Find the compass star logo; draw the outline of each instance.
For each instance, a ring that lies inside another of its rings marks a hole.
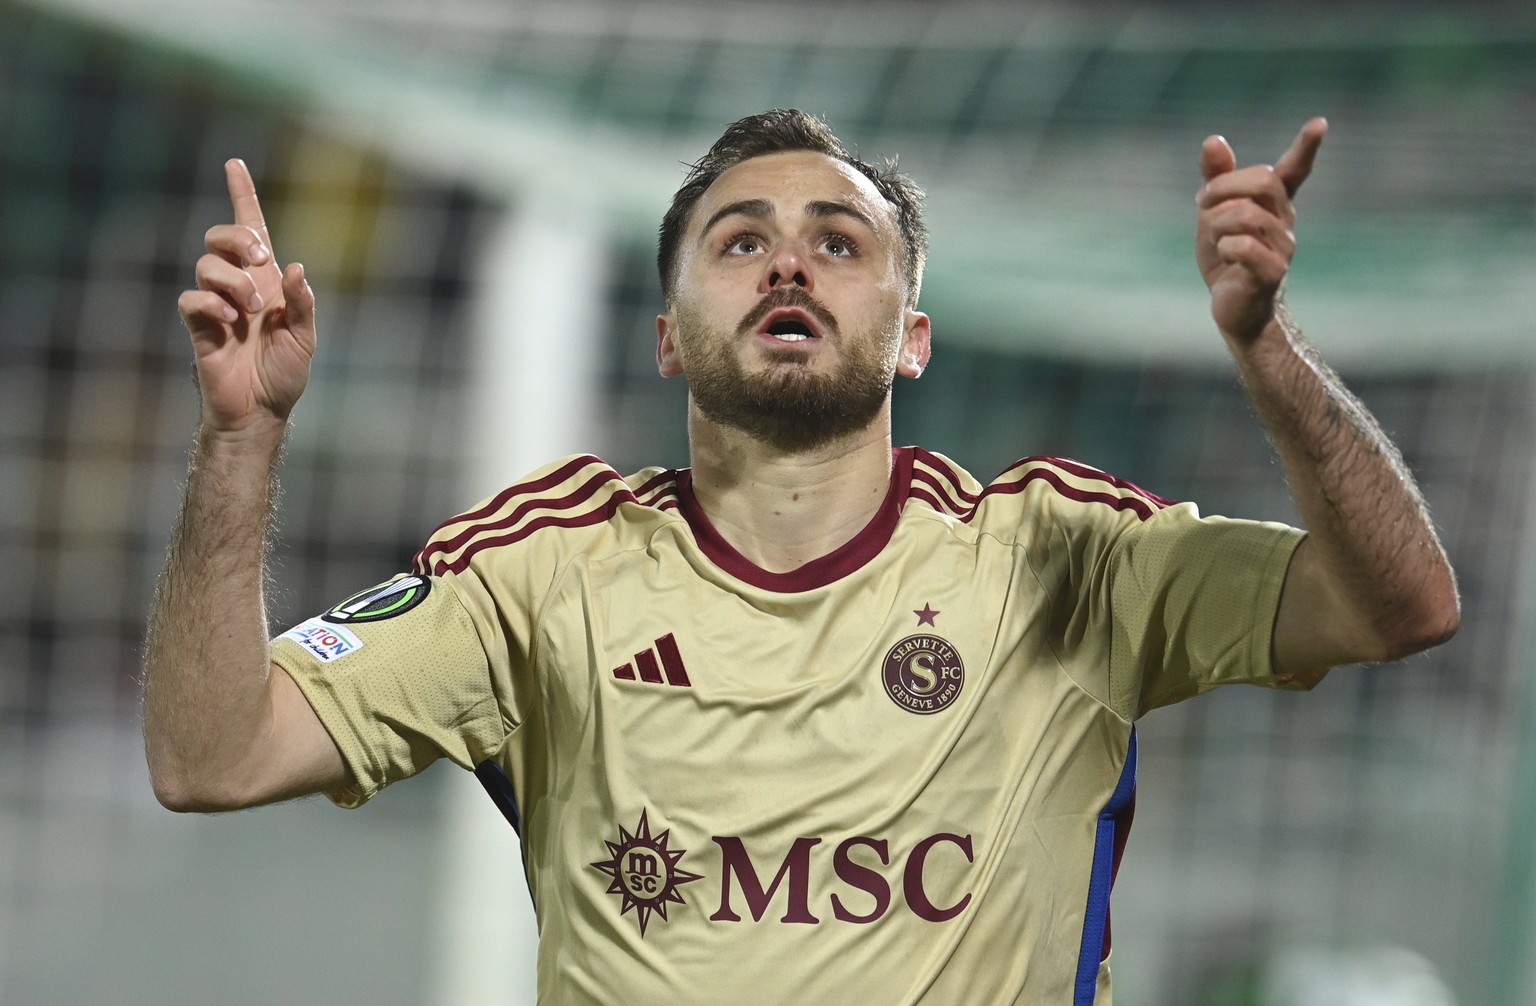
[[[702,879],[701,875],[682,870],[677,865],[687,850],[668,848],[670,828],[652,836],[647,810],[643,810],[634,834],[619,826],[620,838],[619,842],[605,841],[612,858],[588,864],[609,876],[612,881],[606,893],[620,895],[622,915],[634,909],[642,938],[652,912],[667,920],[667,904],[686,904],[676,888],[683,884]]]

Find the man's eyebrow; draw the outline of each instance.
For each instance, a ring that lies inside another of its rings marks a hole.
[[[722,219],[729,216],[736,215],[762,219],[771,218],[774,214],[773,206],[767,199],[754,199],[740,200],[728,204],[717,211],[708,218],[701,230],[701,235],[706,234]]]
[[[806,208],[807,215],[813,217],[850,216],[862,224],[871,231],[878,234],[879,230],[867,214],[850,204],[838,201],[818,200],[807,203]]]
[[[722,219],[736,215],[759,219],[768,219],[775,215],[773,204],[767,199],[755,198],[736,201],[723,206],[708,218],[701,229],[701,235],[706,234]],[[811,217],[822,218],[837,216],[848,216],[859,222],[871,231],[879,233],[875,223],[865,212],[848,203],[834,200],[814,200],[806,204],[806,214]]]

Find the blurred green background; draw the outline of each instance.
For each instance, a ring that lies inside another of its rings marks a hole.
[[[947,453],[985,477],[1026,454],[1072,455],[1209,512],[1292,520],[1284,485],[1214,334],[1190,248],[1200,139],[1220,131],[1245,161],[1274,159],[1309,115],[1327,114],[1333,127],[1303,196],[1289,300],[1302,325],[1399,442],[1420,479],[1462,581],[1464,628],[1448,647],[1396,666],[1340,672],[1307,697],[1235,689],[1154,714],[1143,723],[1139,814],[1114,897],[1116,1000],[1121,1006],[1536,1004],[1536,740],[1531,717],[1532,364],[1536,361],[1536,12],[1528,5],[1092,3],[590,3],[0,0],[0,645],[0,1003],[15,1004],[268,1002],[531,1003],[526,908],[515,838],[463,774],[440,768],[351,814],[315,802],[215,818],[174,817],[153,802],[139,748],[137,669],[140,639],[197,416],[187,345],[174,308],[209,226],[227,217],[221,162],[240,155],[255,172],[280,258],[304,260],[321,301],[322,353],[291,438],[273,592],[274,626],[287,625],[402,567],[436,523],[517,473],[487,463],[483,415],[552,353],[580,384],[580,443],[623,469],[686,463],[682,386],[654,376],[654,230],[683,169],[732,118],[777,105],[819,111],[867,158],[895,155],[928,190],[933,246],[922,305],[935,319],[936,359],[923,381],[898,386],[896,438]],[[508,419],[499,460],[553,457],[567,433]]]

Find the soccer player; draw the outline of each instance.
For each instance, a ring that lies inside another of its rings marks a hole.
[[[853,158],[819,119],[778,110],[735,122],[686,178],[663,222],[658,260],[667,309],[657,320],[658,369],[688,381],[691,468],[619,474],[591,455],[559,459],[440,526],[405,571],[268,640],[261,589],[278,449],[315,352],[314,297],[298,264],[280,270],[246,167],[226,165],[235,221],[215,226],[180,307],[194,345],[203,409],[185,499],[151,617],[145,680],[147,750],[157,797],[175,811],[233,809],[318,792],[351,807],[443,756],[476,773],[519,833],[540,929],[538,982],[544,1003],[1109,1003],[1109,887],[1133,809],[1137,716],[1229,681],[1307,689],[1333,665],[1398,658],[1448,639],[1460,618],[1454,578],[1409,473],[1373,420],[1302,340],[1279,301],[1293,248],[1294,196],[1310,172],[1327,124],[1311,120],[1275,164],[1239,168],[1225,140],[1209,137],[1201,150],[1195,259],[1211,291],[1213,317],[1282,461],[1306,529],[1206,516],[1073,460],[1029,457],[984,485],[936,452],[890,445],[890,389],[895,375],[918,378],[929,359],[930,320],[916,309],[926,249],[919,190],[903,176]]]

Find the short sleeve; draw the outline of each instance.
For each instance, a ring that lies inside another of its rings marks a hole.
[[[358,807],[387,785],[416,774],[442,756],[471,769],[501,745],[507,731],[494,686],[486,646],[453,577],[402,575],[354,596],[322,616],[306,620],[273,640],[271,659],[294,679],[331,735],[357,782],[356,790],[326,794],[341,806]]]
[[[1284,524],[1213,517],[1199,518],[1193,506],[1185,503],[1159,512],[1122,535],[1111,552],[1106,585],[1112,607],[1111,693],[1137,715],[1228,683],[1245,683],[1298,690],[1317,684],[1318,677],[1302,682],[1276,675],[1272,658],[1273,630],[1282,587],[1292,554],[1305,534]]]
[[[1055,598],[1058,652],[1068,673],[1123,718],[1133,719],[1149,711],[1228,683],[1248,683],[1277,688],[1302,689],[1314,686],[1321,676],[1296,680],[1275,674],[1271,653],[1274,622],[1289,561],[1305,533],[1284,524],[1201,516],[1193,504],[1181,503],[1138,514],[1123,512],[1061,531],[1055,540],[1070,542],[1072,572]]]

